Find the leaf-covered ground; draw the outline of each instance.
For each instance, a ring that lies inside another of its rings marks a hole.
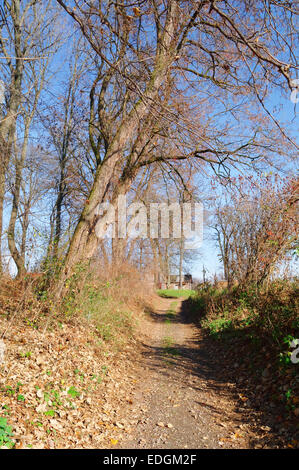
[[[67,323],[50,332],[41,332],[16,320],[13,325],[7,325],[7,321],[0,320],[1,331],[6,331],[4,340],[5,348],[5,361],[0,366],[0,413],[12,430],[13,435],[11,439],[16,448],[94,448],[114,446],[115,434],[119,429],[118,414],[120,407],[124,407],[128,399],[127,394],[133,380],[130,376],[130,369],[133,363],[131,357],[135,341],[123,345],[122,350],[114,350],[99,343],[96,331],[89,326]],[[131,432],[131,425],[127,424],[126,432]]]
[[[96,329],[89,324],[77,321],[61,323],[50,331],[37,330],[20,318],[10,322],[2,317],[0,324],[5,346],[4,362],[0,366],[0,382],[1,416],[5,421],[0,430],[16,448],[201,448],[223,448],[298,447],[298,440],[285,425],[283,416],[269,405],[269,409],[257,409],[255,402],[263,392],[263,387],[256,391],[247,382],[246,370],[230,360],[213,341],[203,337],[201,331],[192,323],[183,307],[183,299],[157,299],[154,308],[139,318],[139,325],[134,338],[116,346],[100,341]]]

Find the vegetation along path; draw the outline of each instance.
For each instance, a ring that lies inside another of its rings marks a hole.
[[[188,302],[184,299],[156,299],[154,311],[150,311],[140,325],[142,337],[142,353],[139,357],[137,365],[132,366],[136,374],[134,389],[129,400],[130,406],[126,410],[123,423],[129,418],[135,420],[134,433],[120,436],[117,447],[122,448],[245,448],[260,447],[264,437],[268,434],[269,428],[262,425],[256,412],[240,407],[240,395],[235,385],[224,378],[221,358],[217,356],[213,343],[208,341],[201,335],[201,331],[192,323],[187,307]]]

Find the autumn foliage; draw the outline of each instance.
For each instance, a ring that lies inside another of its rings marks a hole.
[[[215,228],[227,279],[231,285],[236,279],[240,285],[248,285],[252,283],[259,285],[266,281],[283,263],[295,251],[298,235],[298,192],[299,184],[296,178],[283,179],[278,177],[264,176],[258,178],[244,179],[240,177],[237,187],[232,187],[228,201],[216,210]]]

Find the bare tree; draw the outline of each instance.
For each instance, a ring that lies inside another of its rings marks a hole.
[[[137,1],[132,7],[130,3],[74,1],[74,8],[59,0],[57,1],[74,20],[96,55],[98,67],[90,95],[90,121],[89,128],[91,145],[97,160],[97,168],[88,201],[83,210],[70,245],[61,279],[68,277],[74,265],[81,260],[92,256],[98,245],[94,230],[99,218],[97,211],[98,204],[107,198],[113,201],[119,194],[128,190],[141,168],[156,162],[191,160],[207,162],[216,169],[220,166],[227,169],[230,164],[259,157],[261,146],[270,148],[270,142],[260,141],[257,128],[248,138],[228,140],[228,129],[226,122],[217,132],[210,125],[212,119],[197,118],[193,110],[195,105],[190,98],[190,91],[202,89],[196,104],[205,103],[208,107],[226,97],[240,95],[254,98],[264,106],[263,94],[274,81],[283,86],[283,80],[291,87],[291,74],[297,66],[293,47],[295,10],[290,6],[276,2],[265,3],[260,1],[253,5],[248,0],[241,5],[233,1],[221,4],[213,1]],[[225,110],[226,114],[239,112],[232,102]],[[166,140],[172,151],[165,156],[163,150],[163,144]],[[179,88],[183,80],[185,91]],[[196,77],[197,83],[191,80]]]
[[[214,226],[217,236],[217,242],[224,267],[224,274],[230,288],[234,279],[242,286],[253,283],[260,286],[269,277],[295,246],[298,235],[298,182],[294,177],[283,181],[278,178],[261,178],[259,179],[240,180],[238,190],[235,186],[231,191],[231,197],[226,205],[217,208],[215,216],[216,220]]]
[[[0,31],[0,48],[2,55],[1,74],[7,85],[6,90],[6,103],[5,110],[0,123],[1,168],[0,177],[0,238],[2,237],[3,227],[3,207],[5,191],[5,178],[8,166],[14,149],[17,125],[21,117],[25,114],[24,125],[24,131],[23,150],[20,158],[16,165],[15,196],[9,230],[10,250],[14,253],[13,257],[18,258],[16,247],[13,241],[22,167],[25,157],[29,134],[29,130],[36,108],[38,99],[44,79],[44,69],[47,63],[51,45],[50,42],[53,37],[49,30],[54,18],[50,12],[53,7],[50,1],[32,0],[24,3],[19,0],[4,1],[6,17],[5,24]],[[47,39],[41,42],[41,38],[46,35]],[[1,265],[1,247],[0,249],[0,267]],[[31,100],[31,107],[27,105]]]
[[[17,272],[18,276],[22,276],[25,271],[25,257],[26,235],[29,221],[28,212],[28,203],[25,210],[23,221],[22,241],[19,251],[15,239],[15,231],[20,203],[20,196],[22,181],[22,173],[26,159],[28,147],[30,127],[36,112],[41,92],[45,83],[45,76],[49,63],[48,57],[35,67],[35,63],[30,64],[32,74],[29,80],[28,86],[32,88],[31,99],[27,98],[25,107],[21,105],[21,111],[24,123],[22,143],[18,153],[18,147],[15,140],[15,179],[12,188],[13,199],[7,234],[8,236],[8,246],[12,257],[17,267]]]
[[[81,193],[82,200],[87,198],[80,186],[84,186],[86,167],[91,163],[91,172],[94,166],[89,157],[91,151],[88,139],[87,128],[84,135],[85,124],[83,116],[84,104],[78,95],[80,95],[78,85],[80,79],[85,72],[86,65],[86,61],[80,57],[79,45],[77,44],[69,59],[67,77],[62,85],[64,95],[59,97],[52,106],[48,106],[44,116],[42,116],[42,122],[49,135],[49,141],[54,150],[57,158],[57,169],[54,177],[56,182],[55,188],[56,196],[51,218],[53,225],[52,236],[50,236],[49,249],[48,255],[56,260],[59,255],[59,246],[63,233],[63,215],[65,206],[70,208],[74,199]],[[85,160],[81,158],[80,153],[87,157]]]

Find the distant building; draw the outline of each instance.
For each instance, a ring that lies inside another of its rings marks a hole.
[[[161,280],[158,287],[161,289],[167,289],[165,288],[174,289],[179,289],[180,287],[180,276],[178,275],[171,275],[169,276],[169,280],[168,284],[165,280]],[[185,274],[183,275],[182,284],[182,289],[192,289],[192,285],[193,281],[192,276],[191,274]],[[160,279],[163,277],[159,275]]]

